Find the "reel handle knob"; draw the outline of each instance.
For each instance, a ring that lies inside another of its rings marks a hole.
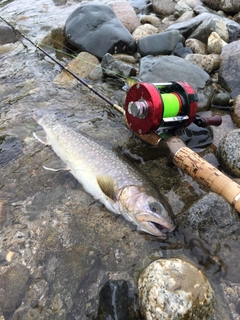
[[[217,126],[221,125],[222,121],[222,117],[220,115],[216,115],[212,117],[208,117],[204,118],[200,116],[197,115],[193,121],[197,126],[202,127],[206,127],[211,125],[213,126]]]

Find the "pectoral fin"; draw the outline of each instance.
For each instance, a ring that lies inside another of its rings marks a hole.
[[[115,184],[114,180],[111,176],[105,175],[99,175],[95,178],[97,178],[97,183],[98,181],[99,186],[104,194],[111,200],[114,202],[116,201]]]

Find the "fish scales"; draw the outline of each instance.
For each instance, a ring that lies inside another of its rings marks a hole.
[[[100,201],[111,211],[115,213],[121,214],[128,220],[137,225],[138,229],[163,238],[166,237],[166,231],[172,231],[175,227],[172,217],[172,213],[171,208],[164,197],[159,191],[152,181],[128,160],[111,149],[93,139],[84,133],[75,131],[56,120],[55,115],[42,111],[38,111],[32,116],[43,128],[46,134],[47,139],[45,143],[51,145],[52,149],[61,159],[65,163],[66,167],[82,185],[84,189],[96,199]]]

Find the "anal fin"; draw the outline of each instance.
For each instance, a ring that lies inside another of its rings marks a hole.
[[[38,135],[34,132],[33,133],[34,138],[35,138],[43,144],[46,145],[51,145],[49,142],[45,133],[40,134],[39,132]]]
[[[48,163],[46,164],[48,165],[43,165],[43,168],[46,170],[58,172],[59,171],[70,171],[70,169],[61,159],[57,159],[57,160],[52,161]]]

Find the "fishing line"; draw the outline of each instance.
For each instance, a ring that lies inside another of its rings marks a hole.
[[[10,23],[1,16],[0,17],[7,25],[8,25],[17,33],[27,40],[29,42],[35,47],[43,53],[58,65],[64,70],[70,74],[82,84],[88,88],[89,90],[93,92],[102,99],[118,111],[124,115],[125,115],[125,110],[121,107],[118,105],[114,103],[108,98],[98,91],[91,85],[78,76],[62,63],[55,58],[51,56],[48,52],[38,45],[38,43],[33,41],[22,32],[20,31],[16,28]]]

